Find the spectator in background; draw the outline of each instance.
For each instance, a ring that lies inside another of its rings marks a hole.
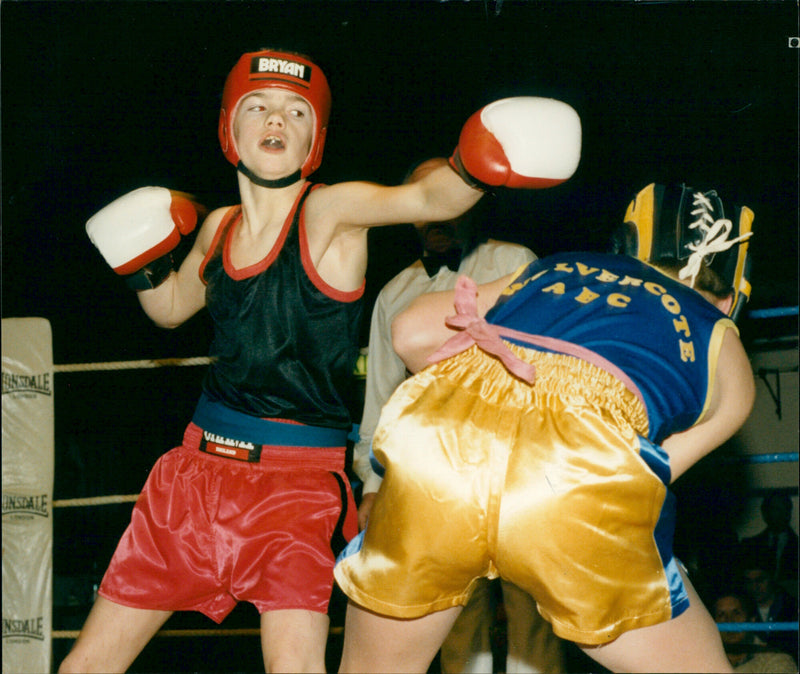
[[[796,599],[798,586],[798,536],[790,526],[793,506],[791,498],[787,492],[775,490],[764,497],[760,510],[767,528],[755,536],[743,539],[742,543],[748,548],[763,551],[768,560],[768,569],[774,581],[779,584]]]
[[[770,649],[761,638],[751,631],[731,632],[722,630],[721,635],[726,654],[736,672],[783,674],[790,674],[798,671],[796,662],[790,655],[784,652]],[[714,619],[719,623],[746,623],[755,622],[755,609],[754,604],[747,594],[732,591],[720,595],[713,604]]]
[[[797,600],[776,583],[773,577],[770,553],[762,548],[752,548],[744,547],[740,560],[742,580],[746,594],[754,603],[754,615],[756,622],[770,623],[775,622],[798,622],[798,607]],[[797,631],[764,631],[757,635],[767,643],[791,655],[796,661],[798,658]]]

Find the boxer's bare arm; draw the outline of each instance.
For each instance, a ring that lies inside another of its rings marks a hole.
[[[210,246],[216,231],[227,208],[213,211],[204,222],[190,251],[177,271],[173,272],[158,288],[138,292],[138,298],[143,309],[150,319],[160,327],[174,328],[182,324],[205,306],[205,285],[201,280],[199,274],[200,266]]]
[[[446,325],[445,319],[455,313],[454,300],[456,291],[450,290],[421,295],[394,319],[392,326],[392,346],[411,372],[417,372],[429,364],[427,358],[456,333]],[[504,289],[513,281],[515,274],[509,274],[494,281],[478,286],[477,303],[477,312],[480,317],[484,316],[495,303]]]
[[[336,288],[351,289],[360,281],[366,266],[366,229],[375,226],[403,223],[442,221],[459,216],[474,205],[487,187],[542,188],[556,185],[569,179],[577,168],[581,150],[581,123],[576,111],[563,102],[537,97],[511,97],[489,104],[471,116],[462,129],[450,166],[443,163],[412,182],[390,187],[361,182],[343,183],[318,189],[309,196],[306,206],[306,222],[312,258],[323,278]]]
[[[752,408],[755,395],[755,387],[752,369],[744,349],[734,330],[730,329],[725,333],[719,355],[714,381],[712,397],[708,412],[699,424],[683,432],[672,435],[663,441],[662,446],[670,458],[671,480],[674,481],[699,460],[728,440],[745,422]]]

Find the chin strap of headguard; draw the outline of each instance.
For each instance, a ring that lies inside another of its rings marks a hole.
[[[245,166],[240,159],[237,165],[237,170],[258,186],[274,189],[277,189],[289,186],[300,180],[302,176],[300,169],[282,178],[271,180],[261,178]]]

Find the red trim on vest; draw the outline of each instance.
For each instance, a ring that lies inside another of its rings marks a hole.
[[[207,285],[204,275],[205,268],[219,246],[220,239],[227,229],[232,220],[241,216],[241,206],[231,206],[225,214],[217,228],[210,246],[203,259],[199,268],[199,276],[204,285]]]
[[[309,279],[313,283],[315,287],[328,297],[336,301],[343,302],[352,302],[356,301],[362,297],[365,289],[366,280],[364,278],[361,285],[358,289],[351,291],[342,291],[330,285],[323,280],[316,269],[311,258],[308,243],[304,215],[304,211],[301,211],[298,225],[298,231],[302,265]],[[321,186],[315,184],[315,188]]]
[[[295,216],[299,204],[312,183],[306,183],[298,195],[286,219],[276,240],[268,254],[260,261],[240,269],[235,268],[230,257],[231,242],[234,230],[241,220],[237,220],[228,230],[223,249],[223,265],[226,272],[231,278],[237,281],[256,276],[264,272],[277,257],[283,247]]]

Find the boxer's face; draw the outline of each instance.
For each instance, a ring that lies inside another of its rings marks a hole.
[[[314,111],[302,97],[284,89],[268,88],[255,91],[245,96],[237,107],[234,123],[234,137],[240,158],[250,170],[267,179],[275,179],[291,174],[301,166],[310,152],[314,125]]]

